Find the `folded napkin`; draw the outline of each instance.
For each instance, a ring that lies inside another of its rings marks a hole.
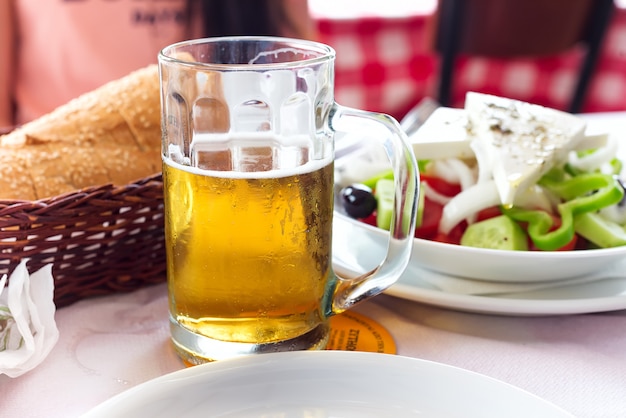
[[[565,279],[550,281],[528,282],[500,282],[472,279],[447,275],[428,270],[424,274],[420,275],[420,280],[426,282],[444,292],[467,295],[485,295],[512,294],[557,288],[563,286],[568,286],[593,282],[606,279],[626,278],[626,269],[623,262],[618,262],[600,271],[588,275]]]
[[[8,280],[8,286],[6,286],[7,274],[0,278],[0,375],[5,374],[12,378],[17,377],[33,369],[45,359],[58,340],[59,334],[54,317],[56,311],[53,299],[54,283],[52,273],[52,265],[45,266],[30,276],[26,267],[27,260],[23,260],[16,268]]]

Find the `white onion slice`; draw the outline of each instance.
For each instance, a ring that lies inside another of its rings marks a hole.
[[[476,177],[475,170],[462,160],[455,158],[447,158],[449,159],[436,160],[430,163],[428,171],[428,174],[442,179],[451,184],[461,184],[461,189],[465,189],[476,183]]]
[[[483,143],[477,140],[473,140],[470,144],[471,148],[474,152],[477,163],[478,170],[477,179],[477,184],[492,179],[492,172],[491,168],[492,166],[489,153],[486,150]]]
[[[610,163],[611,160],[616,157],[618,146],[618,142],[613,136],[609,136],[606,145],[603,147],[598,148],[593,152],[586,155],[580,156],[575,152],[569,152],[568,163],[579,170],[590,171],[601,169],[603,165]]]
[[[455,158],[451,158],[446,161],[449,168],[455,172],[458,177],[458,182],[461,186],[461,189],[464,190],[470,187],[476,183],[476,178],[471,168],[464,162]]]
[[[450,168],[446,158],[442,160],[436,160],[432,162],[429,168],[429,174],[444,180],[445,181],[452,184],[460,184],[460,179],[458,173]]]
[[[439,226],[439,231],[445,234],[447,234],[459,223],[465,219],[471,219],[478,211],[500,204],[500,198],[494,181],[490,180],[473,185],[455,196],[445,205],[443,211]]]
[[[598,213],[604,218],[612,222],[616,223],[620,225],[626,225],[626,207],[619,206],[616,204],[603,208]]]
[[[421,182],[421,187],[425,197],[432,201],[437,203],[441,205],[445,205],[453,198],[444,194],[440,193],[434,189],[425,182]]]
[[[517,194],[514,204],[517,207],[525,209],[542,210],[551,213],[555,213],[555,208],[558,203],[558,198],[552,195],[539,185],[535,184]]]
[[[447,158],[443,160],[436,160],[432,162],[427,173],[444,180],[452,184],[461,184],[462,189],[464,184],[466,185],[470,185],[476,182],[473,170],[465,163],[457,158]]]

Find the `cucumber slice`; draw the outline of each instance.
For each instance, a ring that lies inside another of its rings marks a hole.
[[[505,250],[528,250],[528,240],[525,231],[513,220],[506,215],[502,215],[475,223],[469,226],[461,238],[461,245],[474,247]]]
[[[599,214],[592,212],[588,212],[576,216],[574,219],[574,229],[579,235],[601,248],[617,247],[626,245],[626,229],[622,226],[604,219]]]
[[[377,226],[382,229],[388,230],[390,229],[393,210],[395,190],[394,181],[389,179],[379,179],[376,183],[375,189],[375,194],[377,201],[377,211],[376,216]]]

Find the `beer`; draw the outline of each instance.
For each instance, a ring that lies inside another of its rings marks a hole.
[[[227,170],[205,170],[180,164],[164,158],[163,174],[165,201],[165,224],[171,321],[192,332],[214,340],[257,344],[288,340],[307,333],[322,322],[321,303],[329,283],[333,200],[333,160],[310,161],[288,170],[255,171],[253,166],[246,172]]]
[[[390,116],[338,106],[334,100],[334,50],[326,45],[302,40],[266,37],[227,37],[190,40],[167,46],[159,53],[166,250],[171,335],[174,346],[185,363],[195,364],[259,353],[324,349],[330,334],[328,318],[378,294],[396,281],[410,260],[418,182],[416,162],[406,136]],[[331,262],[334,145],[336,132],[352,136],[379,136],[394,166],[396,207],[408,208],[391,227],[388,251],[380,266],[354,280],[342,279],[333,274]]]

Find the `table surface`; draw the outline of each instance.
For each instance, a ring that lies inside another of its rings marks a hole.
[[[541,397],[569,411],[579,417],[618,417],[626,414],[626,311],[550,317],[509,317],[466,313],[432,307],[385,295],[356,307],[355,311],[374,319],[391,333],[396,342],[398,355],[430,360],[464,368],[507,382]],[[48,358],[34,370],[16,379],[0,376],[0,417],[75,417],[113,396],[145,381],[184,368],[170,345],[167,318],[166,285],[157,285],[130,293],[82,301],[57,312],[60,339]]]
[[[381,295],[353,309],[371,318],[387,329],[395,340],[398,355],[430,360],[471,370],[514,385],[552,402],[579,417],[626,417],[626,310],[575,315],[524,317],[489,315],[463,312],[426,305],[388,295]],[[84,300],[57,311],[56,318],[60,333],[60,339],[46,360],[31,372],[14,379],[0,375],[0,417],[73,417],[78,416],[118,393],[156,377],[184,368],[170,344],[168,323],[166,286],[162,284],[141,289],[131,293]],[[626,112],[613,114],[589,116],[590,125],[609,126],[623,130],[626,125]]]

